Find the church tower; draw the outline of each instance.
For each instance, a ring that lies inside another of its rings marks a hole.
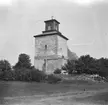
[[[34,62],[35,68],[36,68],[45,72],[46,73],[50,74],[54,72],[57,68],[61,68],[61,66],[63,66],[66,62],[68,58],[68,53],[67,42],[68,38],[61,34],[63,33],[59,32],[59,24],[60,24],[56,19],[53,19],[45,21],[44,20],[45,24],[45,30],[41,32],[43,33],[41,34],[33,36],[35,37],[35,53]]]

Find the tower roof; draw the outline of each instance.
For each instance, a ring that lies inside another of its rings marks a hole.
[[[33,36],[36,38],[37,37],[49,36],[54,35],[58,35],[63,38],[67,40],[69,39],[63,35],[59,32],[52,32],[50,33],[45,33]]]
[[[49,20],[44,21],[45,23],[48,22],[56,21],[59,25],[61,23],[59,22],[55,19],[51,19]]]
[[[52,18],[52,19],[44,21],[45,23],[45,31],[41,31],[44,33],[33,36],[36,38],[37,37],[49,36],[53,35],[57,35],[65,39],[66,40],[68,40],[68,38],[61,34],[63,33],[59,32],[59,26],[60,22],[59,22],[55,19]]]

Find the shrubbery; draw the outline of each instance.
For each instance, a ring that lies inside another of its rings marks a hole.
[[[18,62],[12,67],[14,68],[12,68],[10,63],[6,60],[0,60],[0,80],[13,81],[37,81],[35,82],[47,81],[49,83],[57,83],[62,80],[60,79],[62,78],[55,76],[57,75],[46,75],[45,73],[34,68],[35,67],[31,65],[31,61],[29,55],[25,54],[20,54],[18,58]],[[105,77],[107,82],[108,78],[107,80],[108,76],[108,59],[104,58],[96,59],[92,57],[89,56],[91,55],[84,55],[86,56],[82,56],[77,60],[68,60],[67,64],[65,64],[62,68],[62,69],[67,71],[69,75],[70,74],[76,73],[79,74],[84,74],[82,73],[89,74],[97,74],[102,77]],[[60,74],[61,72],[61,70],[60,69],[56,69],[54,72],[54,74]],[[99,77],[98,79],[100,79]]]
[[[1,60],[0,63],[0,80],[9,81],[29,81],[27,82],[31,81],[30,82],[32,81],[41,82],[56,83],[61,80],[61,79],[53,75],[46,75],[45,73],[34,68],[35,67],[31,65],[31,61],[29,55],[24,54],[20,54],[18,60],[18,61],[15,65],[15,67],[14,65],[12,70],[10,63],[6,60]],[[58,70],[57,71],[58,73]]]
[[[31,65],[31,61],[29,55],[25,54],[20,54],[18,60],[18,61],[15,65],[15,67],[14,65],[12,70],[10,63],[6,60],[1,60],[0,63],[0,80],[11,81],[34,81],[38,82],[45,81],[46,75],[46,74],[41,71],[38,70],[34,68],[35,67]]]
[[[62,80],[61,79],[61,78],[58,77],[52,74],[48,75],[47,75],[43,72],[36,69],[31,69],[23,68],[19,68],[21,69],[17,69],[12,71],[5,71],[2,75],[2,76],[1,80],[10,81],[25,81],[32,82],[30,81],[41,82],[56,83],[57,83]]]
[[[1,77],[2,80],[11,81],[15,80],[15,75],[14,71],[10,71],[12,70],[8,71],[4,71],[2,75],[2,79]]]
[[[31,69],[23,68],[19,68],[21,69],[17,69],[12,71],[5,71],[2,73],[0,75],[1,79],[0,77],[1,80],[12,81],[34,81],[38,82],[45,81],[47,75],[41,71],[40,71],[36,69]]]
[[[52,74],[50,75],[48,75],[47,79],[48,83],[57,83],[61,81],[61,78],[56,76]]]
[[[34,69],[32,69],[31,72],[31,80],[34,81],[38,82],[45,81],[45,80],[47,76],[44,72]]]
[[[15,80],[20,81],[31,81],[31,75],[30,71],[32,70],[25,68],[21,68],[19,69],[15,69],[14,71],[15,75],[13,76],[15,76]]]
[[[56,69],[54,72],[54,74],[60,74],[61,73],[61,69]]]
[[[97,74],[103,77],[107,77],[108,75],[108,59],[106,58],[95,59],[95,58],[89,56],[91,55],[84,55],[86,56],[82,56],[77,60],[69,60],[66,65],[61,68],[65,70],[70,74],[76,73],[79,74],[83,74],[81,73],[90,74]],[[74,72],[75,71],[77,72]]]

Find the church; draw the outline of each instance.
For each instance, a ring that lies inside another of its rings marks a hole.
[[[42,31],[42,34],[36,35],[34,36],[35,40],[35,51],[34,64],[35,68],[45,72],[45,73],[49,74],[53,73],[58,67],[60,69],[67,61],[70,58],[69,55],[72,55],[71,57],[73,56],[70,50],[68,48],[67,44],[68,38],[66,36],[62,35],[63,34],[59,31],[59,27],[60,21],[59,23],[56,19],[53,19],[44,21],[45,23],[45,29],[46,30]],[[74,59],[76,59],[76,55],[74,53]]]

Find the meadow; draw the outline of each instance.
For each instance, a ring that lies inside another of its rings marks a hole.
[[[28,82],[8,81],[1,81],[0,84],[0,105],[108,105],[108,83],[101,83],[89,81],[79,80],[71,80],[71,82],[64,81],[64,82],[53,84],[44,83]]]

